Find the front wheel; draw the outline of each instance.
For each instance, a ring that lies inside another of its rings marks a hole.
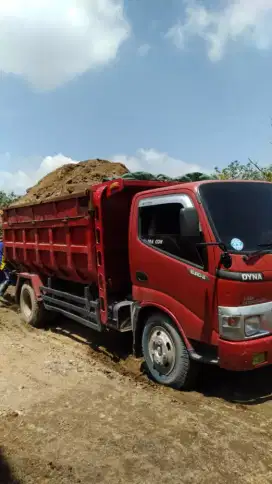
[[[150,376],[158,383],[178,389],[189,389],[195,382],[197,374],[197,370],[196,363],[190,359],[188,351],[185,344],[178,331],[167,316],[160,313],[156,313],[148,318],[143,331],[142,340],[142,346],[143,354]]]

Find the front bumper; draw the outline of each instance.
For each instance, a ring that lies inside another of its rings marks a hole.
[[[219,339],[218,351],[219,361],[219,366],[227,370],[238,371],[242,371],[251,370],[263,366],[272,364],[272,335],[261,338],[234,342],[221,339]],[[264,354],[264,361],[256,364],[259,354]]]

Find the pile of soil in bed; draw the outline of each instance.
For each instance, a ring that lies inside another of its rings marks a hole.
[[[125,165],[100,159],[93,159],[73,164],[67,164],[48,174],[35,185],[27,190],[27,193],[11,205],[12,206],[42,202],[55,197],[69,195],[67,194],[82,192],[90,186],[103,181],[106,177],[116,177],[121,176],[129,172]]]

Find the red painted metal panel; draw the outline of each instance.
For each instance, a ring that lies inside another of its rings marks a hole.
[[[18,297],[19,291],[19,287],[25,282],[29,282],[33,288],[36,296],[37,300],[41,300],[41,291],[40,289],[43,284],[43,282],[40,277],[36,274],[24,273],[20,273],[20,274],[17,280],[16,290],[16,294]]]
[[[228,370],[239,371],[251,370],[259,366],[272,365],[272,336],[267,336],[267,337],[241,342],[234,342],[219,340],[219,351],[220,367]],[[259,365],[253,365],[253,356],[259,353],[265,353],[266,357],[264,362]]]
[[[64,279],[85,283],[90,283],[96,281],[97,277],[94,232],[93,222],[89,210],[91,194],[83,194],[64,199],[56,200],[36,205],[12,208],[5,211],[4,220],[4,235],[6,255],[7,259],[21,270],[29,272],[50,275]]]

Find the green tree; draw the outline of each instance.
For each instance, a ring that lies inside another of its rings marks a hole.
[[[248,164],[242,164],[237,160],[232,162],[226,167],[221,170],[216,167],[215,170],[215,174],[218,179],[225,180],[231,179],[252,180],[259,180],[272,181],[272,164],[264,168],[260,167],[257,163],[249,159]]]
[[[0,208],[3,208],[7,206],[18,199],[18,196],[13,192],[7,193],[3,191],[0,190]]]

